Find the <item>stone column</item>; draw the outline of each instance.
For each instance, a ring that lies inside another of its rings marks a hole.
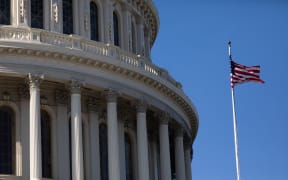
[[[87,120],[83,120],[82,127],[83,131],[82,136],[83,134],[83,149],[84,169],[84,179],[91,180],[91,167],[90,162],[91,158],[90,151],[90,127],[89,119],[85,119]]]
[[[30,158],[29,149],[30,143],[29,136],[29,113],[30,109],[29,104],[29,89],[28,85],[23,85],[18,88],[19,94],[21,98],[20,103],[20,108],[21,128],[21,138],[22,152],[21,157],[22,155],[22,166],[21,164],[22,170],[22,177],[24,180],[28,180],[30,177],[30,166],[27,164],[30,164]]]
[[[138,19],[137,24],[137,34],[138,32],[137,37],[137,54],[142,55],[140,56],[144,56],[145,51],[144,50],[144,30],[143,21],[140,19]]]
[[[108,0],[106,1],[104,1],[104,14],[103,12],[104,16],[104,42],[108,44],[113,44],[114,40],[113,39],[113,15],[111,7],[112,8],[111,2]]]
[[[122,118],[126,115],[122,116],[125,113],[118,113],[118,122],[119,144],[119,149],[120,165],[120,172],[121,180],[126,180],[126,173],[125,150],[125,139],[124,122],[124,118]],[[122,109],[121,111],[123,111]]]
[[[179,180],[186,180],[185,173],[185,165],[184,154],[183,137],[183,131],[182,129],[178,129],[176,132],[175,139],[175,157],[176,175],[176,179]]]
[[[62,24],[62,21],[60,17],[62,17],[62,0],[51,0],[51,4],[50,17],[50,30],[54,32],[62,32],[62,29],[59,28],[63,26],[60,25],[60,21]],[[61,16],[60,14],[61,12]]]
[[[160,118],[159,132],[160,148],[160,174],[161,180],[170,179],[171,179],[171,170],[170,151],[169,136],[168,125],[169,121],[169,117],[167,113],[163,113]]]
[[[42,179],[42,167],[41,136],[41,125],[40,104],[40,84],[43,78],[43,75],[35,75],[30,74],[29,73],[28,78],[30,89],[30,130],[29,128],[30,134],[30,180],[38,180]]]
[[[58,147],[57,154],[57,158],[59,170],[58,173],[58,178],[62,180],[70,180],[70,174],[69,153],[69,124],[67,112],[68,110],[67,105],[68,95],[67,91],[57,90],[56,89],[55,96],[55,100],[57,104],[57,133],[57,149]]]
[[[146,57],[150,57],[150,48],[151,50],[150,43],[151,43],[150,40],[150,34],[147,30],[145,33],[145,55]]]
[[[159,172],[158,174],[159,170],[158,155],[158,144],[156,139],[153,139],[152,142],[152,147],[153,161],[152,159],[153,163],[153,180],[158,180],[159,178]]]
[[[73,34],[79,35],[80,34],[79,25],[80,21],[79,8],[79,0],[74,0],[72,1],[73,5],[73,16],[74,14],[73,21]]]
[[[131,44],[130,46],[131,42],[131,15],[129,10],[125,8],[123,12],[123,39],[122,37],[123,41],[123,49],[127,51],[131,51]]]
[[[43,29],[47,30],[48,31],[50,30],[49,23],[50,25],[51,17],[50,15],[51,11],[51,5],[50,1],[46,0],[47,1],[43,1],[43,19],[44,17],[43,24]]]
[[[91,97],[88,101],[89,120],[90,126],[89,125],[90,131],[90,146],[91,158],[90,162],[91,166],[91,180],[100,180],[100,158],[99,131],[99,106],[96,100],[96,99]]]
[[[184,151],[185,155],[185,168],[186,176],[186,180],[192,180],[191,165],[191,145],[190,143],[186,143],[185,146],[185,151],[184,149],[185,153]]]
[[[19,1],[14,0],[13,3],[13,7],[16,7],[17,11],[13,12],[12,10],[13,16],[13,20],[12,18],[13,22],[15,17],[16,22],[12,23],[20,26],[28,26],[29,22],[28,20],[30,9],[30,0],[17,0]]]
[[[120,176],[119,147],[118,129],[117,110],[117,96],[116,92],[110,90],[106,92],[107,108],[107,118],[108,138],[108,158],[109,180],[120,180]]]
[[[84,176],[83,175],[83,152],[82,133],[82,128],[81,107],[81,86],[82,86],[81,82],[77,81],[71,81],[71,140],[72,160],[72,180],[83,180]]]
[[[138,180],[149,180],[149,171],[148,152],[148,146],[147,131],[146,112],[146,104],[142,102],[139,102],[137,106],[137,140],[138,160],[138,174],[139,172]]]

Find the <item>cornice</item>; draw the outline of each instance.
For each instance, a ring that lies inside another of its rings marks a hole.
[[[80,42],[81,46],[79,47],[71,47],[65,43],[63,46],[62,42],[57,42],[50,38],[50,41],[44,41],[47,43],[35,42],[29,40],[29,44],[25,43],[6,40],[7,43],[15,44],[14,46],[10,46],[0,41],[0,51],[1,55],[16,55],[22,57],[24,56],[49,59],[60,62],[77,64],[77,66],[84,66],[97,69],[109,73],[117,74],[123,77],[143,84],[159,92],[172,100],[186,114],[190,121],[192,137],[193,137],[197,134],[198,126],[198,117],[196,109],[192,103],[182,90],[181,84],[174,80],[168,73],[168,72],[146,61],[141,60],[141,58],[137,57],[135,58],[127,52],[113,46],[104,46],[106,45],[98,46],[102,43],[87,41],[89,40],[82,40],[85,42]],[[73,36],[58,35],[63,36],[67,39],[67,42],[73,42]],[[47,38],[50,37],[56,39],[53,35],[48,32],[44,32]],[[52,41],[60,44],[52,44],[51,41]],[[98,55],[98,59],[94,57]],[[88,45],[92,46],[87,47]],[[1,27],[0,32],[1,34]]]

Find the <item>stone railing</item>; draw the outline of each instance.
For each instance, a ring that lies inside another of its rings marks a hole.
[[[112,58],[121,62],[131,67],[136,68],[154,76],[156,76],[164,79],[178,89],[182,89],[181,84],[173,79],[166,70],[158,67],[152,63],[145,57],[138,56],[134,54],[121,49],[118,47],[100,42],[90,41],[92,40],[85,39],[77,35],[67,35],[54,32],[50,32],[43,30],[27,28],[16,28],[9,26],[2,26],[0,29],[0,41],[15,41],[19,42],[40,43],[47,44],[64,48],[79,50],[89,54],[92,56],[103,56]]]

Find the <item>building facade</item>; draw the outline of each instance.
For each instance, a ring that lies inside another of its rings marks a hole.
[[[195,107],[183,91],[180,83],[173,79],[166,70],[153,64],[150,58],[151,48],[156,38],[159,27],[159,17],[152,0],[0,0],[0,179],[23,180],[38,180],[42,179],[65,180],[165,180],[173,179],[182,180],[191,180],[192,145],[198,131],[198,116]]]

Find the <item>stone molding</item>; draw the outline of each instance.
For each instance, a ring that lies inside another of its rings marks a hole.
[[[163,124],[168,125],[170,120],[171,120],[171,118],[169,114],[170,113],[165,112],[161,112],[160,114],[159,112],[158,118],[159,116],[159,121],[160,125]]]
[[[184,129],[182,127],[178,127],[177,129],[176,127],[175,133],[175,137],[183,137],[184,135]]]
[[[81,89],[83,85],[83,82],[79,80],[71,80],[70,83],[70,88],[71,94],[80,94],[81,93]]]
[[[44,78],[44,75],[42,74],[33,74],[29,73],[28,76],[27,81],[31,89],[32,88],[40,88],[40,85]]]
[[[145,60],[127,52],[118,47],[102,45],[104,43],[94,42],[77,37],[64,35],[57,33],[49,32],[42,30],[37,30],[33,29],[29,30],[25,29],[0,27],[0,40],[2,36],[5,41],[13,40],[13,42],[22,40],[29,41],[30,44],[29,49],[25,46],[16,48],[14,47],[0,47],[0,53],[13,55],[41,57],[49,58],[66,63],[72,63],[74,64],[92,67],[96,69],[100,69],[103,71],[112,72],[136,81],[154,89],[164,95],[170,98],[180,107],[190,120],[192,131],[197,133],[198,125],[198,115],[196,109],[190,100],[184,93],[181,88],[181,84],[174,80],[165,69],[162,69]],[[74,41],[79,41],[75,44],[81,44],[81,49],[79,49],[74,53],[69,51],[69,54],[65,54],[66,50],[74,47]],[[102,56],[110,59],[107,60],[95,59],[91,59],[92,56]],[[49,51],[44,50],[46,44],[56,46]],[[33,50],[33,43],[34,41],[36,50]],[[37,47],[43,46],[42,51]],[[12,36],[6,37],[9,33]],[[120,63],[114,60],[120,60]],[[39,46],[39,40],[41,43]]]
[[[103,94],[105,97],[108,103],[112,102],[116,103],[117,102],[118,94],[115,90],[109,89],[107,90],[105,90]]]
[[[146,101],[142,99],[143,100],[138,100],[136,104],[137,113],[146,113],[147,109],[148,106]]]

